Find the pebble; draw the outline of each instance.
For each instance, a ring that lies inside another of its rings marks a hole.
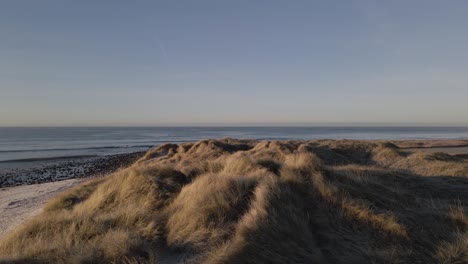
[[[39,167],[24,169],[19,168],[6,171],[0,173],[0,188],[18,186],[23,185],[43,183],[75,178],[80,178],[104,175],[115,171],[121,168],[128,167],[144,155],[147,151],[140,151],[131,153],[119,154],[90,159],[80,159],[61,162],[53,165],[47,165]]]

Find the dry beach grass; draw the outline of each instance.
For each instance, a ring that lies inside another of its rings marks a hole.
[[[466,155],[451,155],[443,153],[421,152],[398,147],[399,143],[339,140],[299,141],[265,141],[222,139],[180,144],[166,144],[151,150],[134,165],[105,177],[91,180],[60,195],[49,202],[42,213],[12,232],[0,241],[0,257],[3,262],[30,263],[60,262],[67,263],[265,263],[468,263],[468,161]]]

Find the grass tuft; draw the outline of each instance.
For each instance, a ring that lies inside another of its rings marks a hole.
[[[468,165],[463,157],[446,154],[412,151],[387,142],[339,140],[299,141],[263,141],[227,139],[213,140],[206,139],[196,143],[166,144],[153,149],[132,166],[101,178],[94,179],[61,194],[48,203],[41,214],[27,222],[0,240],[0,263],[283,263],[468,263],[468,228],[467,205]]]

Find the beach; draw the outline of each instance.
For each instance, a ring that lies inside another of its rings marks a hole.
[[[86,178],[79,179],[72,179],[54,182],[5,188],[0,189],[0,238],[14,228],[22,223],[26,220],[40,213],[43,205],[50,199],[61,192],[66,190],[86,180]]]
[[[50,199],[61,192],[87,180],[107,174],[130,165],[146,153],[144,150],[143,152],[137,152],[113,155],[90,159],[77,159],[73,160],[69,159],[52,165],[45,165],[38,161],[35,166],[30,166],[26,168],[8,169],[4,169],[0,173],[0,238],[10,230],[40,212],[43,205]]]
[[[59,181],[63,180],[101,175],[109,173],[123,167],[127,167],[147,152],[145,151],[139,151],[137,152],[127,153],[88,158],[67,158],[57,162],[50,163],[42,161],[29,161],[23,167],[23,162],[13,162],[15,163],[2,162],[0,169],[0,188],[43,183]]]

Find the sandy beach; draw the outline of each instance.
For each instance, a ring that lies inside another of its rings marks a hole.
[[[120,168],[129,166],[146,152],[135,152],[131,153],[114,155],[98,159],[84,160],[82,159],[65,161],[58,164],[47,166],[40,166],[21,169],[9,170],[0,171],[0,237],[4,236],[8,232],[28,219],[38,214],[45,203],[50,199],[61,192],[89,179],[89,178],[110,173]]]
[[[107,174],[120,168],[128,166],[144,155],[145,151],[118,154],[91,158],[84,158],[68,159],[58,162],[51,163],[38,161],[25,163],[21,162],[12,163],[6,162],[0,162],[0,188],[44,183],[91,176]]]
[[[15,227],[19,225],[28,219],[40,213],[43,205],[50,199],[59,193],[76,185],[86,180],[87,179],[69,179],[71,180],[66,180],[41,184],[37,184],[13,187],[5,188],[0,188],[0,237],[2,237]]]

